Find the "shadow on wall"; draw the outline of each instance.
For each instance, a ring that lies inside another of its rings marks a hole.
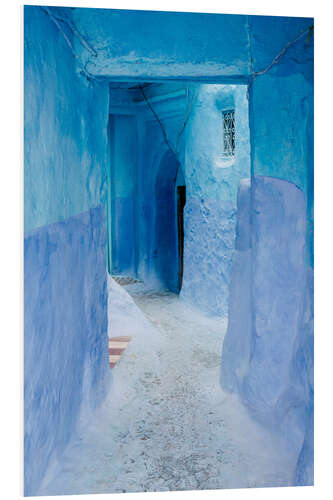
[[[223,347],[221,379],[223,388],[230,392],[237,392],[254,417],[274,430],[283,433],[295,458],[295,484],[312,485],[313,481],[313,313],[312,269],[307,268],[305,255],[306,235],[306,206],[304,193],[294,183],[271,177],[254,177],[251,207],[250,182],[241,182],[238,195],[238,215],[235,253],[232,272],[229,309],[229,324]],[[252,235],[249,229],[252,222]]]
[[[182,265],[182,256],[183,252],[179,238],[179,234],[182,225],[180,209],[177,196],[179,183],[184,183],[181,178],[181,166],[177,158],[171,151],[167,151],[163,157],[160,164],[155,183],[156,210],[155,217],[155,234],[154,255],[156,273],[163,287],[177,293],[180,291],[180,277]]]

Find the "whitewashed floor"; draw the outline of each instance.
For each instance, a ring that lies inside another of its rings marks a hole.
[[[171,293],[144,293],[140,284],[127,286],[140,312],[122,287],[110,281],[110,330],[112,335],[127,335],[134,336],[124,354],[113,370],[113,387],[106,402],[89,425],[69,447],[54,478],[39,492],[43,495],[228,488],[247,487],[280,486],[291,484],[294,463],[287,454],[283,443],[250,419],[241,404],[235,398],[222,393],[219,383],[222,343],[226,328],[226,319],[208,318],[185,304]]]

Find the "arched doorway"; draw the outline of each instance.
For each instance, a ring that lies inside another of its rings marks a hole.
[[[184,228],[183,219],[183,211],[186,199],[186,191],[185,182],[178,159],[170,150],[162,158],[156,178],[155,188],[156,200],[155,233],[155,243],[154,252],[156,273],[163,287],[179,294],[182,285],[183,265]]]

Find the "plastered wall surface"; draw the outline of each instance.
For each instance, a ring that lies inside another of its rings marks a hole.
[[[294,312],[282,298],[269,326],[276,337],[282,317],[288,327],[276,341],[284,355],[289,353],[289,362],[283,361],[283,380],[279,380],[279,373],[271,371],[269,385],[275,392],[274,415],[283,415],[281,430],[299,452],[294,484],[311,484],[313,457],[312,311],[313,203],[313,39],[308,32],[312,19],[253,16],[206,15],[85,9],[49,8],[54,16],[61,16],[74,23],[86,44],[65,27],[70,46],[48,13],[38,7],[25,7],[25,222],[26,238],[25,273],[26,301],[25,310],[27,382],[36,386],[28,391],[26,430],[31,433],[30,421],[41,421],[41,433],[27,439],[27,459],[32,468],[26,491],[36,491],[50,457],[56,456],[70,437],[62,427],[62,420],[52,425],[52,414],[60,409],[71,430],[78,422],[83,400],[71,406],[67,391],[75,390],[75,385],[62,386],[61,377],[51,380],[48,389],[54,397],[51,402],[38,385],[40,373],[33,361],[38,353],[51,353],[52,342],[58,343],[64,330],[69,331],[66,367],[74,364],[77,381],[82,373],[87,385],[101,383],[102,394],[107,385],[97,367],[101,360],[94,353],[101,353],[107,312],[104,298],[106,255],[105,239],[106,223],[102,214],[91,219],[92,211],[110,197],[108,170],[111,152],[108,136],[109,100],[109,78],[143,80],[148,78],[195,79],[200,83],[250,83],[248,95],[252,176],[274,179],[257,185],[257,193],[265,194],[273,185],[280,221],[289,215],[287,227],[299,258],[297,263],[287,260],[302,281],[298,281],[298,320],[288,323]],[[228,283],[231,283],[229,309],[234,341],[245,343],[242,358],[255,348],[256,331],[263,329],[260,339],[265,347],[266,316],[274,296],[261,293],[267,285],[264,278],[256,282],[252,273],[248,290],[255,289],[257,298],[249,297],[243,286],[241,295],[236,294],[241,275],[253,258],[259,275],[264,276],[265,260],[257,259],[259,249],[269,249],[278,258],[271,243],[276,240],[289,255],[285,244],[286,232],[276,230],[269,239],[251,201],[251,213],[258,226],[238,217],[237,239],[234,244],[237,208],[237,190],[240,180],[249,177],[246,158],[232,167],[223,167],[218,159],[220,143],[215,129],[207,117],[219,114],[229,96],[202,85],[187,127],[180,142],[179,157],[188,191],[185,219],[184,297],[222,314],[227,310]],[[155,239],[151,238],[156,216],[148,200],[153,194],[153,184],[143,183],[127,193],[139,200],[140,220],[134,225],[137,216],[134,210],[131,238],[141,242],[128,254],[131,270],[141,276],[152,275]],[[273,414],[266,411],[266,380],[259,377],[255,369],[231,356],[226,364],[233,389],[235,367],[240,364],[249,407],[256,408],[256,417],[270,426]],[[136,175],[153,165],[155,174],[167,149],[158,126],[151,117],[148,133],[137,140],[140,149]],[[276,367],[277,350],[261,347],[259,341],[255,360]],[[84,331],[74,320],[81,314],[89,290],[95,289],[85,313],[90,318]],[[169,136],[174,141],[182,121],[184,106],[179,106],[180,116],[168,120]],[[250,326],[243,330],[244,322],[231,320],[237,307],[251,317]],[[43,453],[40,464],[32,461],[32,451],[39,441]],[[72,290],[84,277],[84,285],[68,298],[56,290]],[[275,294],[294,292],[293,286],[282,289],[277,278]],[[286,412],[286,400],[298,405],[296,411]],[[96,268],[82,266],[81,258],[90,262],[96,258]],[[290,229],[298,217],[303,227],[294,232]],[[232,245],[236,245],[234,269],[231,273]],[[270,198],[264,198],[260,210],[270,208]],[[69,272],[56,272],[63,262],[68,264]],[[130,203],[124,203],[124,214],[133,213]],[[38,325],[47,325],[49,333],[44,337]],[[51,356],[56,364],[59,360],[57,347]],[[245,105],[243,90],[236,98]],[[251,235],[251,247],[247,247],[248,231]],[[84,346],[79,357],[76,345]]]
[[[62,35],[46,13],[38,7],[25,7],[25,53],[24,98],[25,102],[24,161],[25,205],[25,238],[24,243],[25,401],[24,435],[25,495],[35,495],[49,467],[54,467],[78,427],[103,400],[110,383],[107,350],[106,235],[106,224],[103,200],[105,193],[105,163],[107,155],[107,111],[108,85],[92,83],[79,76],[73,55],[69,51]]]
[[[25,495],[36,495],[48,468],[56,465],[78,426],[84,423],[104,398],[110,383],[110,373],[108,361],[107,317],[106,312],[107,297],[105,264],[106,238],[104,206],[71,218],[36,229],[25,238],[24,251],[24,309],[25,313],[24,344],[24,441]]]

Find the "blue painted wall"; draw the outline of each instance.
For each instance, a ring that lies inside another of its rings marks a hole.
[[[159,125],[146,104],[142,102],[140,106],[140,116],[138,125],[141,130],[141,150],[140,161],[138,165],[138,183],[139,217],[137,222],[139,243],[138,270],[143,278],[154,287],[168,288],[177,293],[178,279],[178,260],[176,214],[176,182],[179,169],[183,166],[179,164],[183,154],[183,143],[179,144],[179,152],[177,156],[168,148]],[[184,113],[184,87],[180,96],[176,91],[174,95],[166,94],[171,97],[159,96],[152,104],[155,110],[162,121],[168,139],[174,149],[176,148],[177,136],[182,124]]]
[[[252,111],[250,117],[252,136],[253,171],[255,175],[267,175],[285,179],[295,184],[305,192],[307,209],[307,262],[313,267],[313,172],[314,168],[313,149],[314,128],[313,109],[313,68],[314,54],[313,33],[309,35],[308,27],[313,26],[313,18],[287,18],[256,16],[249,16],[249,27],[253,71],[263,71],[271,62],[274,55],[279,54],[286,44],[301,35],[297,41],[289,46],[278,62],[266,73],[256,77],[250,89]],[[268,105],[271,113],[266,113]],[[278,34],[272,38],[272,32]]]
[[[291,453],[295,453],[295,484],[313,484],[313,218],[313,40],[307,32],[292,44],[269,70],[256,76],[249,86],[252,170],[255,179],[251,196],[242,186],[239,196],[237,247],[233,267],[228,332],[224,343],[222,369],[222,384],[227,390],[239,392],[244,402],[258,419],[272,428],[285,434]],[[253,71],[261,72],[267,68],[273,59],[270,54],[279,54],[286,43],[294,39],[314,22],[310,19],[286,19],[282,24],[279,18],[251,17],[249,25]],[[245,214],[246,210],[251,214],[249,219]],[[271,37],[272,32],[279,34]]]
[[[227,315],[231,266],[235,242],[236,207],[238,186],[241,179],[250,177],[250,153],[247,90],[246,86],[220,85],[197,85],[193,90],[196,94],[191,115],[185,133],[185,175],[187,190],[187,199],[185,210],[184,280],[181,295],[184,299],[189,300],[207,313]],[[227,159],[223,157],[223,131],[222,110],[235,109],[235,158]]]
[[[166,144],[160,127],[139,91],[115,89],[111,87],[110,98],[110,127],[111,159],[110,163],[111,193],[112,273],[123,274],[141,278],[149,285],[156,288],[166,288],[177,292],[178,271],[177,231],[175,217],[176,180],[179,168],[178,159],[170,150]],[[155,88],[153,87],[146,91],[148,97],[163,123],[170,142],[175,145],[178,132],[181,128],[184,114],[184,85],[164,84]],[[182,148],[180,143],[180,157]]]
[[[105,264],[106,246],[106,232],[104,206],[64,220],[37,229],[25,236],[24,255],[25,272],[24,277],[25,342],[24,431],[25,495],[36,495],[42,480],[49,467],[55,465],[76,429],[81,416],[86,419],[106,395],[109,379],[106,302],[107,298]]]
[[[177,214],[177,198],[176,183],[178,172],[181,166],[176,156],[169,150],[163,157],[156,176],[155,185],[156,208],[154,233],[155,237],[154,264],[158,278],[165,287],[173,292],[178,293],[179,273],[178,243]]]
[[[112,265],[111,269],[113,274],[121,274],[132,275],[135,268],[136,245],[135,234],[135,193],[136,171],[137,141],[137,126],[135,116],[127,115],[112,115],[110,118],[110,138],[111,156],[110,173],[111,205]]]
[[[313,484],[313,426],[313,373],[312,274],[307,269],[305,256],[306,236],[306,201],[304,193],[294,183],[271,177],[257,177],[253,178],[251,194],[249,183],[242,183],[239,192],[237,235],[231,282],[228,330],[223,347],[221,381],[224,388],[231,392],[237,392],[254,417],[273,430],[284,435],[295,461],[295,484]]]
[[[85,50],[81,50],[81,60],[93,75],[122,77],[124,82],[128,78],[150,78],[168,77],[185,78],[191,76],[203,76],[216,77],[217,75],[239,77],[249,73],[247,15],[222,15],[121,10],[109,9],[81,9],[73,10],[73,18],[78,28],[99,54],[96,57]],[[80,43],[76,44],[80,51]]]
[[[80,69],[64,38],[47,13],[39,7],[26,6],[24,10],[24,102],[25,106],[24,129],[24,157],[25,161],[24,180],[25,231],[80,213],[100,204],[105,197],[106,184],[108,98],[108,84],[88,80],[80,74]]]
[[[55,467],[78,425],[82,425],[105,396],[110,380],[107,345],[106,236],[106,225],[103,202],[105,196],[106,180],[108,97],[108,84],[92,82],[80,75],[79,68],[63,37],[46,12],[38,7],[25,7],[24,44],[25,71],[24,80],[25,113],[24,154],[25,214],[24,282],[25,292],[24,310],[25,320],[25,388],[24,433],[25,495],[36,495],[50,468]]]
[[[185,238],[183,287],[181,293],[182,298],[213,314],[226,314],[228,306],[228,292],[235,233],[237,189],[240,179],[250,176],[250,158],[247,86],[193,84],[189,86],[169,83],[146,89],[147,96],[163,125],[167,138],[172,148],[176,149],[177,138],[190,108],[189,119],[178,141],[178,150],[176,155],[168,148],[160,126],[140,94],[131,90],[111,90],[110,110],[124,115],[112,114],[112,132],[113,154],[111,163],[112,195],[114,200],[113,249],[114,270],[135,275],[156,287],[163,287],[177,292],[178,270],[177,232],[175,204],[177,174],[179,183],[186,184],[187,198],[184,216]],[[234,109],[236,124],[236,153],[233,159],[223,159],[223,131],[222,110]],[[132,254],[137,248],[136,263],[128,264],[128,254]],[[136,236],[135,243],[132,237],[133,232]],[[133,202],[135,215],[133,220]]]
[[[294,328],[289,320],[290,306],[286,303],[279,313],[288,324],[288,336],[283,342],[284,346],[290,345],[289,363],[290,381],[280,393],[280,400],[285,402],[279,409],[278,418],[291,443],[300,438],[301,449],[295,474],[295,484],[313,484],[313,286],[313,127],[314,123],[313,108],[313,35],[306,29],[313,24],[313,19],[297,19],[287,18],[282,26],[278,18],[267,18],[255,17],[250,19],[250,28],[254,71],[260,71],[268,65],[267,46],[278,53],[285,44],[299,36],[298,40],[288,48],[282,58],[266,73],[256,77],[250,90],[251,96],[251,113],[250,117],[253,170],[254,175],[273,176],[291,182],[301,190],[304,198],[305,224],[303,247],[298,260],[303,263],[303,283],[299,290],[297,299],[292,300],[293,309],[298,311],[297,323]],[[253,304],[256,315],[255,332],[257,332],[257,325],[263,315]],[[284,200],[289,211],[295,203],[291,195]],[[268,297],[267,310],[274,310],[275,298]],[[285,245],[286,234],[281,234],[280,245]],[[271,332],[278,323],[277,317],[270,327]],[[276,37],[271,37],[272,32],[280,34]],[[253,249],[256,250],[256,243],[253,239]],[[291,282],[287,293],[293,289]],[[253,293],[256,297],[256,287]],[[269,106],[270,113],[266,113]]]
[[[283,51],[284,47],[313,23],[312,19],[253,16],[236,16],[124,11],[96,9],[52,9],[53,13],[73,19],[92,49],[85,46],[67,30],[67,34],[78,57],[76,62],[64,39],[45,12],[36,7],[25,7],[25,193],[26,231],[60,220],[68,221],[70,217],[99,205],[105,198],[105,166],[107,159],[108,88],[105,79],[111,77],[144,81],[150,78],[191,78],[222,83],[249,82],[249,116],[251,136],[251,176],[275,177],[272,183],[285,182],[303,195],[304,208],[282,189],[277,197],[280,221],[295,208],[295,217],[303,220],[303,208],[306,212],[306,228],[300,240],[290,233],[291,240],[303,241],[304,249],[296,267],[304,278],[303,299],[299,296],[299,325],[297,332],[293,326],[280,343],[290,356],[280,400],[302,401],[284,421],[300,451],[295,474],[295,484],[310,484],[312,480],[313,448],[312,318],[313,178],[312,110],[313,104],[313,39],[307,40],[307,34]],[[217,135],[213,125],[207,122],[209,134],[199,126],[206,112],[204,105],[196,107],[180,144],[179,157],[189,194],[185,215],[188,240],[184,268],[184,294],[204,307],[212,302],[216,311],[225,300],[230,271],[231,243],[234,235],[237,183],[244,177],[246,161],[236,168],[216,165],[220,142],[211,142],[214,153],[210,158],[204,142]],[[150,237],[157,213],[151,200],[153,184],[144,179],[154,179],[166,149],[159,127],[146,110],[140,113],[136,173],[145,180],[135,185],[136,208],[130,233],[136,235],[135,255],[127,255],[134,272],[144,277],[154,275],[155,239]],[[230,312],[241,306],[245,319],[250,312],[250,331],[244,329],[243,343],[250,334],[249,350],[253,354],[258,347],[265,364],[275,361],[275,354],[255,343],[256,330],[262,319],[260,304],[253,301],[254,274],[250,274],[248,291],[238,295],[232,277]],[[251,223],[264,214],[257,214],[250,199],[250,221],[239,220],[237,251],[244,247],[250,230],[250,248],[243,252],[241,261],[235,260],[239,280],[241,270],[246,271],[250,254],[266,247],[274,254],[275,250],[265,243],[266,233]],[[258,408],[257,417],[269,425],[272,420],[262,409],[262,396],[267,389],[266,380],[247,373],[246,363],[241,374],[249,381],[255,379],[256,389],[249,404]],[[182,122],[184,106],[178,105],[178,118],[166,117],[173,107],[166,101],[159,109],[173,142]],[[229,96],[213,96],[202,86],[200,92],[212,115],[220,112],[222,101]],[[186,262],[201,269],[203,281],[186,276]],[[223,233],[229,236],[225,240],[219,237],[219,252],[211,251],[214,237]],[[289,305],[282,301],[279,317],[289,318]],[[205,280],[219,284],[213,295],[205,285]],[[83,65],[93,78],[89,81],[80,75]],[[206,248],[198,246],[197,237],[203,231]],[[234,334],[234,340],[243,333],[241,320]],[[267,299],[265,314],[273,304],[273,292]],[[279,374],[277,370],[270,386],[277,388]],[[272,59],[282,51],[278,64],[269,67]],[[279,320],[275,315],[271,330],[276,331]],[[253,260],[259,266],[252,272],[262,274],[259,260]],[[78,278],[71,273],[64,285]],[[303,388],[303,393],[294,392],[295,385]],[[269,207],[270,199],[266,197],[263,209]],[[288,232],[281,232],[282,244]],[[198,221],[194,228],[189,226],[192,220]],[[34,308],[29,306],[28,319]],[[268,286],[263,276],[262,287]],[[206,269],[199,268],[206,261]]]

